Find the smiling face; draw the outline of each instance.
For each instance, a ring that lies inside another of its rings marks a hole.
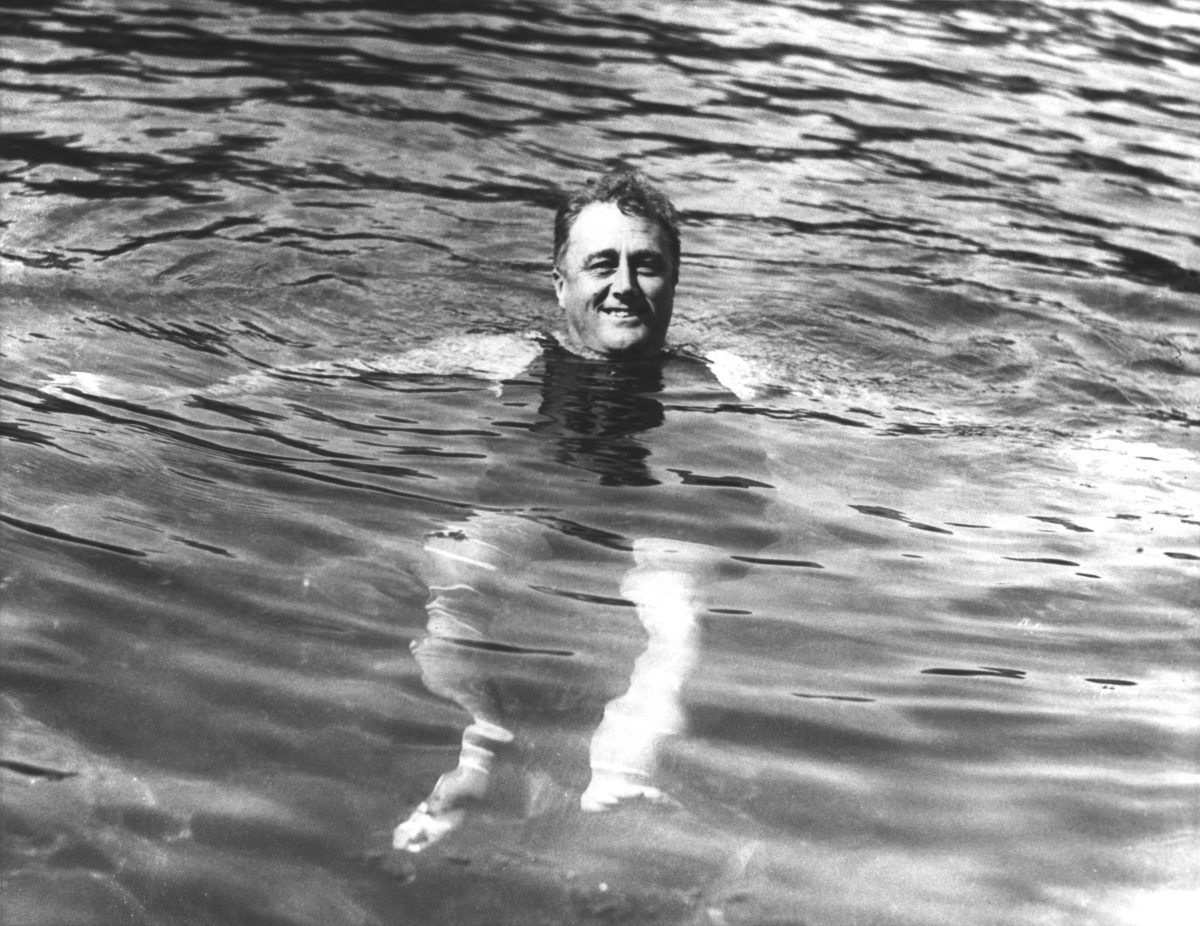
[[[556,295],[566,317],[568,349],[587,357],[627,358],[650,356],[662,349],[671,318],[677,269],[673,266],[666,233],[654,219],[623,213],[614,202],[595,202],[581,209],[570,232],[566,248],[553,274]]]

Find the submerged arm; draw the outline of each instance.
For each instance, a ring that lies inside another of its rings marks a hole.
[[[281,381],[311,378],[343,378],[372,374],[415,375],[464,375],[492,381],[497,384],[518,374],[540,353],[540,349],[530,337],[515,334],[450,336],[398,353],[375,358],[322,361],[256,370],[230,377],[203,388],[165,387],[123,380],[111,375],[76,371],[52,377],[42,389],[50,395],[75,392],[91,396],[143,403],[169,401],[195,395],[224,398],[262,393]]]

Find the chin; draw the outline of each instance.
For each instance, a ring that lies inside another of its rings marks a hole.
[[[573,350],[581,355],[599,358],[621,358],[653,355],[662,349],[662,339],[655,330],[643,323],[627,324],[611,324],[596,325],[582,330],[568,330],[568,341]]]
[[[601,326],[600,330],[596,331],[597,340],[602,344],[605,350],[625,351],[634,350],[641,346],[648,345],[653,339],[653,334],[649,327],[640,322],[633,324],[610,324]]]
[[[648,334],[634,338],[616,338],[606,339],[603,348],[604,352],[611,356],[618,357],[629,357],[651,355],[658,352],[661,348]]]

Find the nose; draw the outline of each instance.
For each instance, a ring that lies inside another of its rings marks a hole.
[[[619,262],[612,279],[611,288],[612,294],[618,297],[623,297],[633,293],[637,288],[636,274],[632,270],[630,262],[623,256]]]

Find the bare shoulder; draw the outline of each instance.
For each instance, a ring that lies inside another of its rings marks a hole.
[[[704,352],[703,358],[718,381],[741,401],[751,401],[778,390],[768,370],[731,350],[717,349]]]
[[[500,381],[518,375],[542,352],[535,333],[525,333],[467,334],[446,336],[392,355],[387,355],[368,362],[368,368],[374,371],[401,374],[465,375]]]

